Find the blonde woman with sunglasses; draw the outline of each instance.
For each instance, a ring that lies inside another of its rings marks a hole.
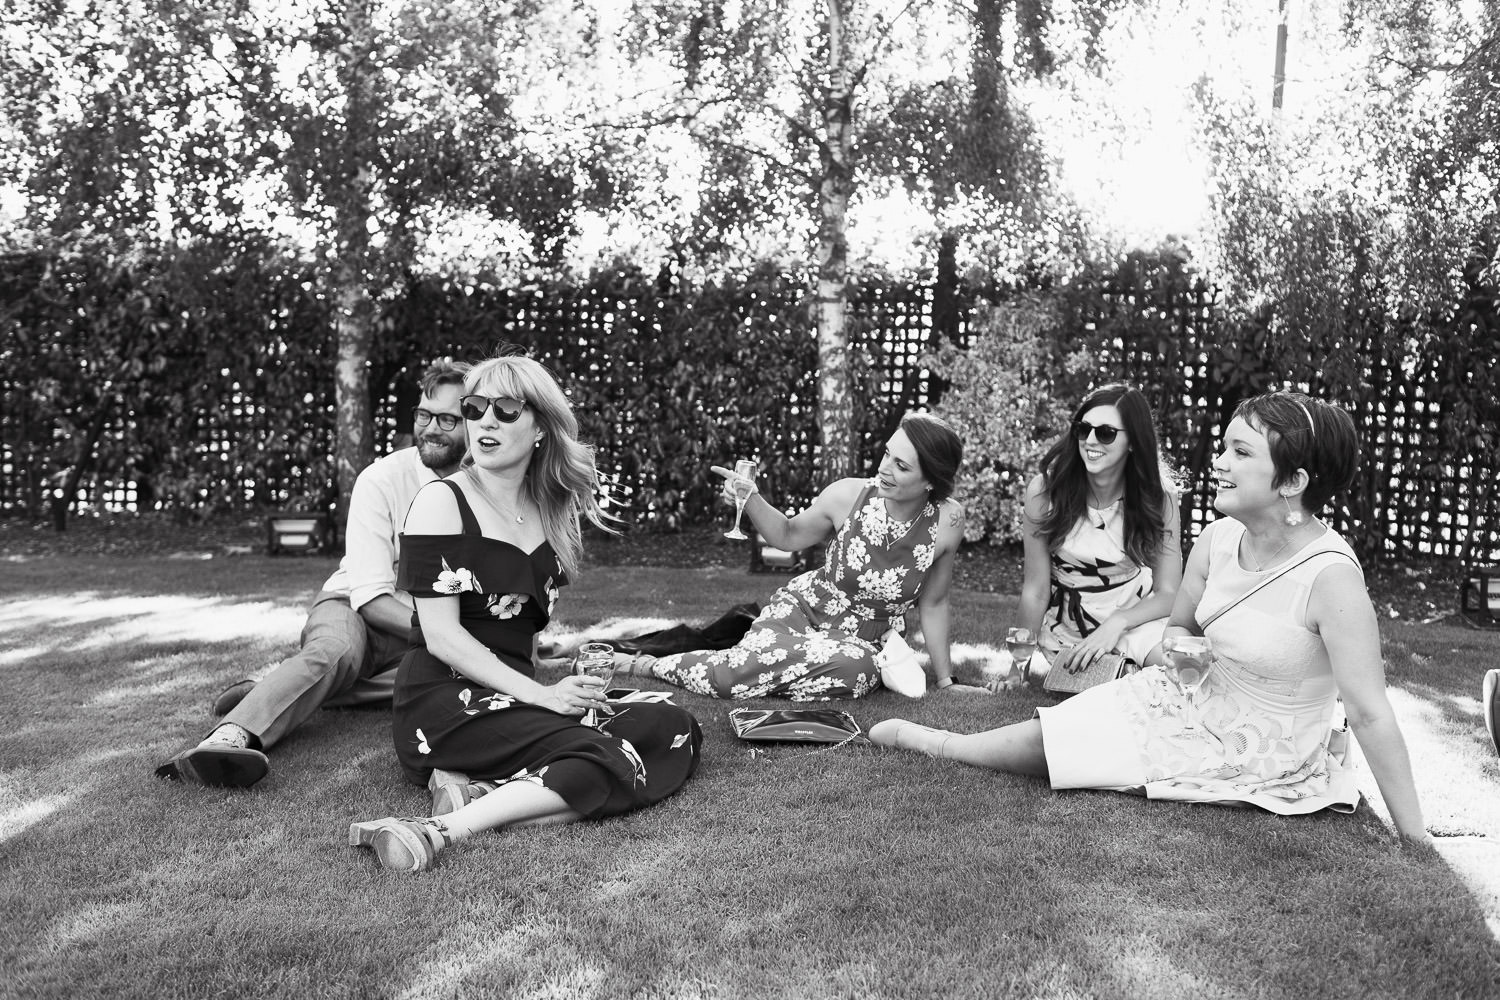
[[[425,871],[447,845],[483,831],[602,818],[650,805],[676,792],[696,770],[701,731],[693,715],[671,704],[631,704],[607,709],[603,681],[596,677],[566,675],[550,684],[538,679],[536,636],[549,622],[561,588],[579,573],[582,516],[611,531],[596,499],[597,477],[592,450],[577,440],[578,426],[565,394],[546,368],[530,358],[511,354],[477,364],[468,377],[458,406],[466,422],[469,456],[460,472],[419,492],[405,521],[398,584],[416,600],[409,649],[397,675],[393,719],[395,749],[406,777],[433,792],[432,817],[389,818],[351,824],[350,845],[371,848],[384,868],[397,871]]]
[[[1068,428],[1044,456],[1040,472],[1027,487],[1023,512],[1024,575],[1017,624],[1038,634],[1038,653],[1056,669],[1082,670],[1101,657],[1120,653],[1139,664],[1160,640],[1183,573],[1178,496],[1160,461],[1153,414],[1141,391],[1118,382],[1095,389],[1078,405]]]

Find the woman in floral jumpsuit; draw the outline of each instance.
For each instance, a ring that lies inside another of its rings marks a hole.
[[[874,479],[844,479],[826,488],[807,510],[789,519],[758,495],[751,497],[744,511],[768,544],[793,552],[832,538],[823,567],[800,575],[774,595],[741,642],[728,650],[687,652],[654,659],[645,655],[629,661],[632,672],[655,677],[698,693],[721,698],[784,697],[800,701],[858,698],[880,686],[875,657],[885,632],[903,632],[906,612],[916,604],[936,682],[942,688],[952,683],[949,649],[949,594],[954,556],[962,537],[964,509],[950,497],[962,454],[961,441],[946,423],[928,414],[908,414],[889,441]],[[726,477],[726,494],[732,496],[735,474],[716,467],[714,471]]]

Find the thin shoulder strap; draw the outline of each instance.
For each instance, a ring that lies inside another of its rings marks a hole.
[[[1285,567],[1263,580],[1229,604],[1198,624],[1201,629],[1205,629],[1213,622],[1260,590],[1286,575],[1291,570],[1323,555],[1333,555],[1348,558],[1357,565],[1359,564],[1345,553],[1335,549],[1321,549]]]
[[[476,518],[461,488],[455,483],[446,479],[438,480],[451,489],[455,497],[461,518],[463,533],[467,535],[477,535],[482,534]]]

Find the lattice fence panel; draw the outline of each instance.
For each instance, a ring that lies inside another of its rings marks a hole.
[[[618,498],[638,524],[661,526],[717,517],[708,465],[747,453],[760,457],[769,489],[792,505],[811,499],[818,446],[816,353],[805,281],[781,275],[707,291],[636,279],[566,288],[462,289],[418,282],[387,306],[371,373],[378,452],[406,444],[420,368],[436,354],[473,359],[507,342],[524,348],[563,375]],[[193,382],[191,412],[177,414],[173,439],[135,461],[128,474],[104,465],[79,485],[83,503],[112,508],[196,502],[249,510],[332,495],[333,350],[326,338],[310,345],[305,332],[328,308],[294,278],[267,282],[261,313],[183,329],[165,377]],[[1496,461],[1452,404],[1455,382],[1471,377],[1445,349],[1380,321],[1361,331],[1363,366],[1350,384],[1326,385],[1314,366],[1305,388],[1348,406],[1363,437],[1364,468],[1353,501],[1332,515],[1368,555],[1458,557],[1466,545],[1475,489],[1497,477]],[[1213,290],[1202,283],[1185,291],[1144,286],[1105,288],[1078,332],[1111,331],[1101,349],[1099,376],[1141,384],[1161,416],[1164,450],[1184,476],[1186,527],[1191,537],[1213,516],[1209,468],[1242,383],[1215,369],[1213,348],[1228,335]],[[863,353],[865,397],[859,415],[865,460],[872,465],[901,414],[932,405],[942,392],[922,362],[938,336],[967,341],[977,295],[963,290],[951,328],[936,330],[932,285],[865,278],[851,299],[852,341]],[[8,369],[0,371],[0,512],[36,514],[47,489],[38,455],[58,451],[57,428]],[[102,436],[112,453],[130,451],[141,427],[162,420],[149,378],[121,388],[120,411],[108,414]],[[32,335],[50,336],[49,348],[66,356],[72,334],[42,317]],[[1493,531],[1485,531],[1474,557],[1500,559]],[[8,312],[7,339],[25,331],[29,313]],[[270,416],[289,410],[301,416],[289,432]],[[1298,375],[1267,370],[1272,385]]]

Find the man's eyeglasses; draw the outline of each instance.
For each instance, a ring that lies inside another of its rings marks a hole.
[[[434,413],[424,408],[419,407],[414,410],[414,421],[417,428],[425,427],[435,420],[442,431],[452,431],[459,425],[460,417],[456,415],[447,413]]]
[[[505,398],[493,398],[471,393],[460,398],[459,403],[461,412],[466,420],[477,421],[483,419],[486,409],[491,410],[497,420],[503,423],[512,423],[518,420],[526,405],[525,401]]]
[[[1104,445],[1108,445],[1114,442],[1123,429],[1106,424],[1094,425],[1082,420],[1074,421],[1073,428],[1074,437],[1080,442],[1085,442],[1092,432],[1099,443]]]

